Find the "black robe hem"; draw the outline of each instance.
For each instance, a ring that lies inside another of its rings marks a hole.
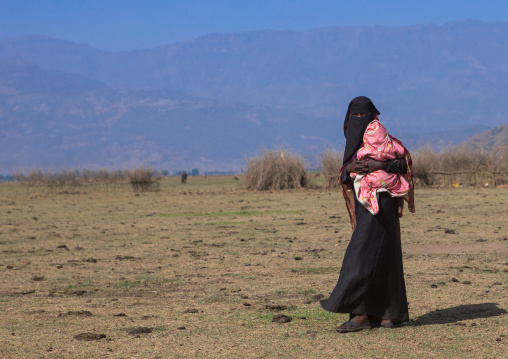
[[[374,215],[369,212],[355,199],[355,210],[358,224],[353,234],[345,254],[338,282],[328,299],[320,301],[323,309],[335,313],[364,314],[382,319],[388,319],[396,323],[403,323],[409,321],[408,309],[403,270],[399,220],[397,212],[397,199],[392,197],[387,193],[379,193],[379,200],[380,209],[378,214]]]

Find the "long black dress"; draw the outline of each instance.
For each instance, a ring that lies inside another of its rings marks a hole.
[[[408,308],[403,269],[399,218],[397,212],[398,207],[397,200],[386,193],[379,193],[379,214],[373,215],[360,204],[355,197],[355,209],[357,225],[345,254],[338,282],[328,299],[320,302],[324,310],[337,313],[363,314],[384,319],[389,319],[396,323],[408,322]],[[392,172],[401,172],[404,170],[395,168]]]

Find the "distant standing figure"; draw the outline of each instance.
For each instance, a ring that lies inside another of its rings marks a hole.
[[[186,172],[185,171],[181,171],[181,182],[182,184],[186,184],[187,176],[188,176]]]

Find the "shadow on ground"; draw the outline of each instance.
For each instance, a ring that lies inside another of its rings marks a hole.
[[[484,303],[480,304],[473,304],[463,305],[445,309],[438,309],[423,315],[417,318],[408,324],[408,326],[418,326],[438,324],[455,323],[465,320],[469,320],[476,319],[493,317],[508,313],[505,309],[499,308],[497,303]]]

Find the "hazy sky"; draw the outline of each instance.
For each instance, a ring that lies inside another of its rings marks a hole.
[[[114,51],[150,48],[162,44],[187,40],[211,33],[228,33],[266,29],[285,29],[302,31],[317,27],[349,25],[372,25],[377,24],[393,26],[431,23],[442,24],[452,20],[473,19],[488,21],[508,21],[508,1],[503,0],[304,0],[114,0],[0,0],[0,41],[24,34],[37,34],[87,44],[101,49]]]

